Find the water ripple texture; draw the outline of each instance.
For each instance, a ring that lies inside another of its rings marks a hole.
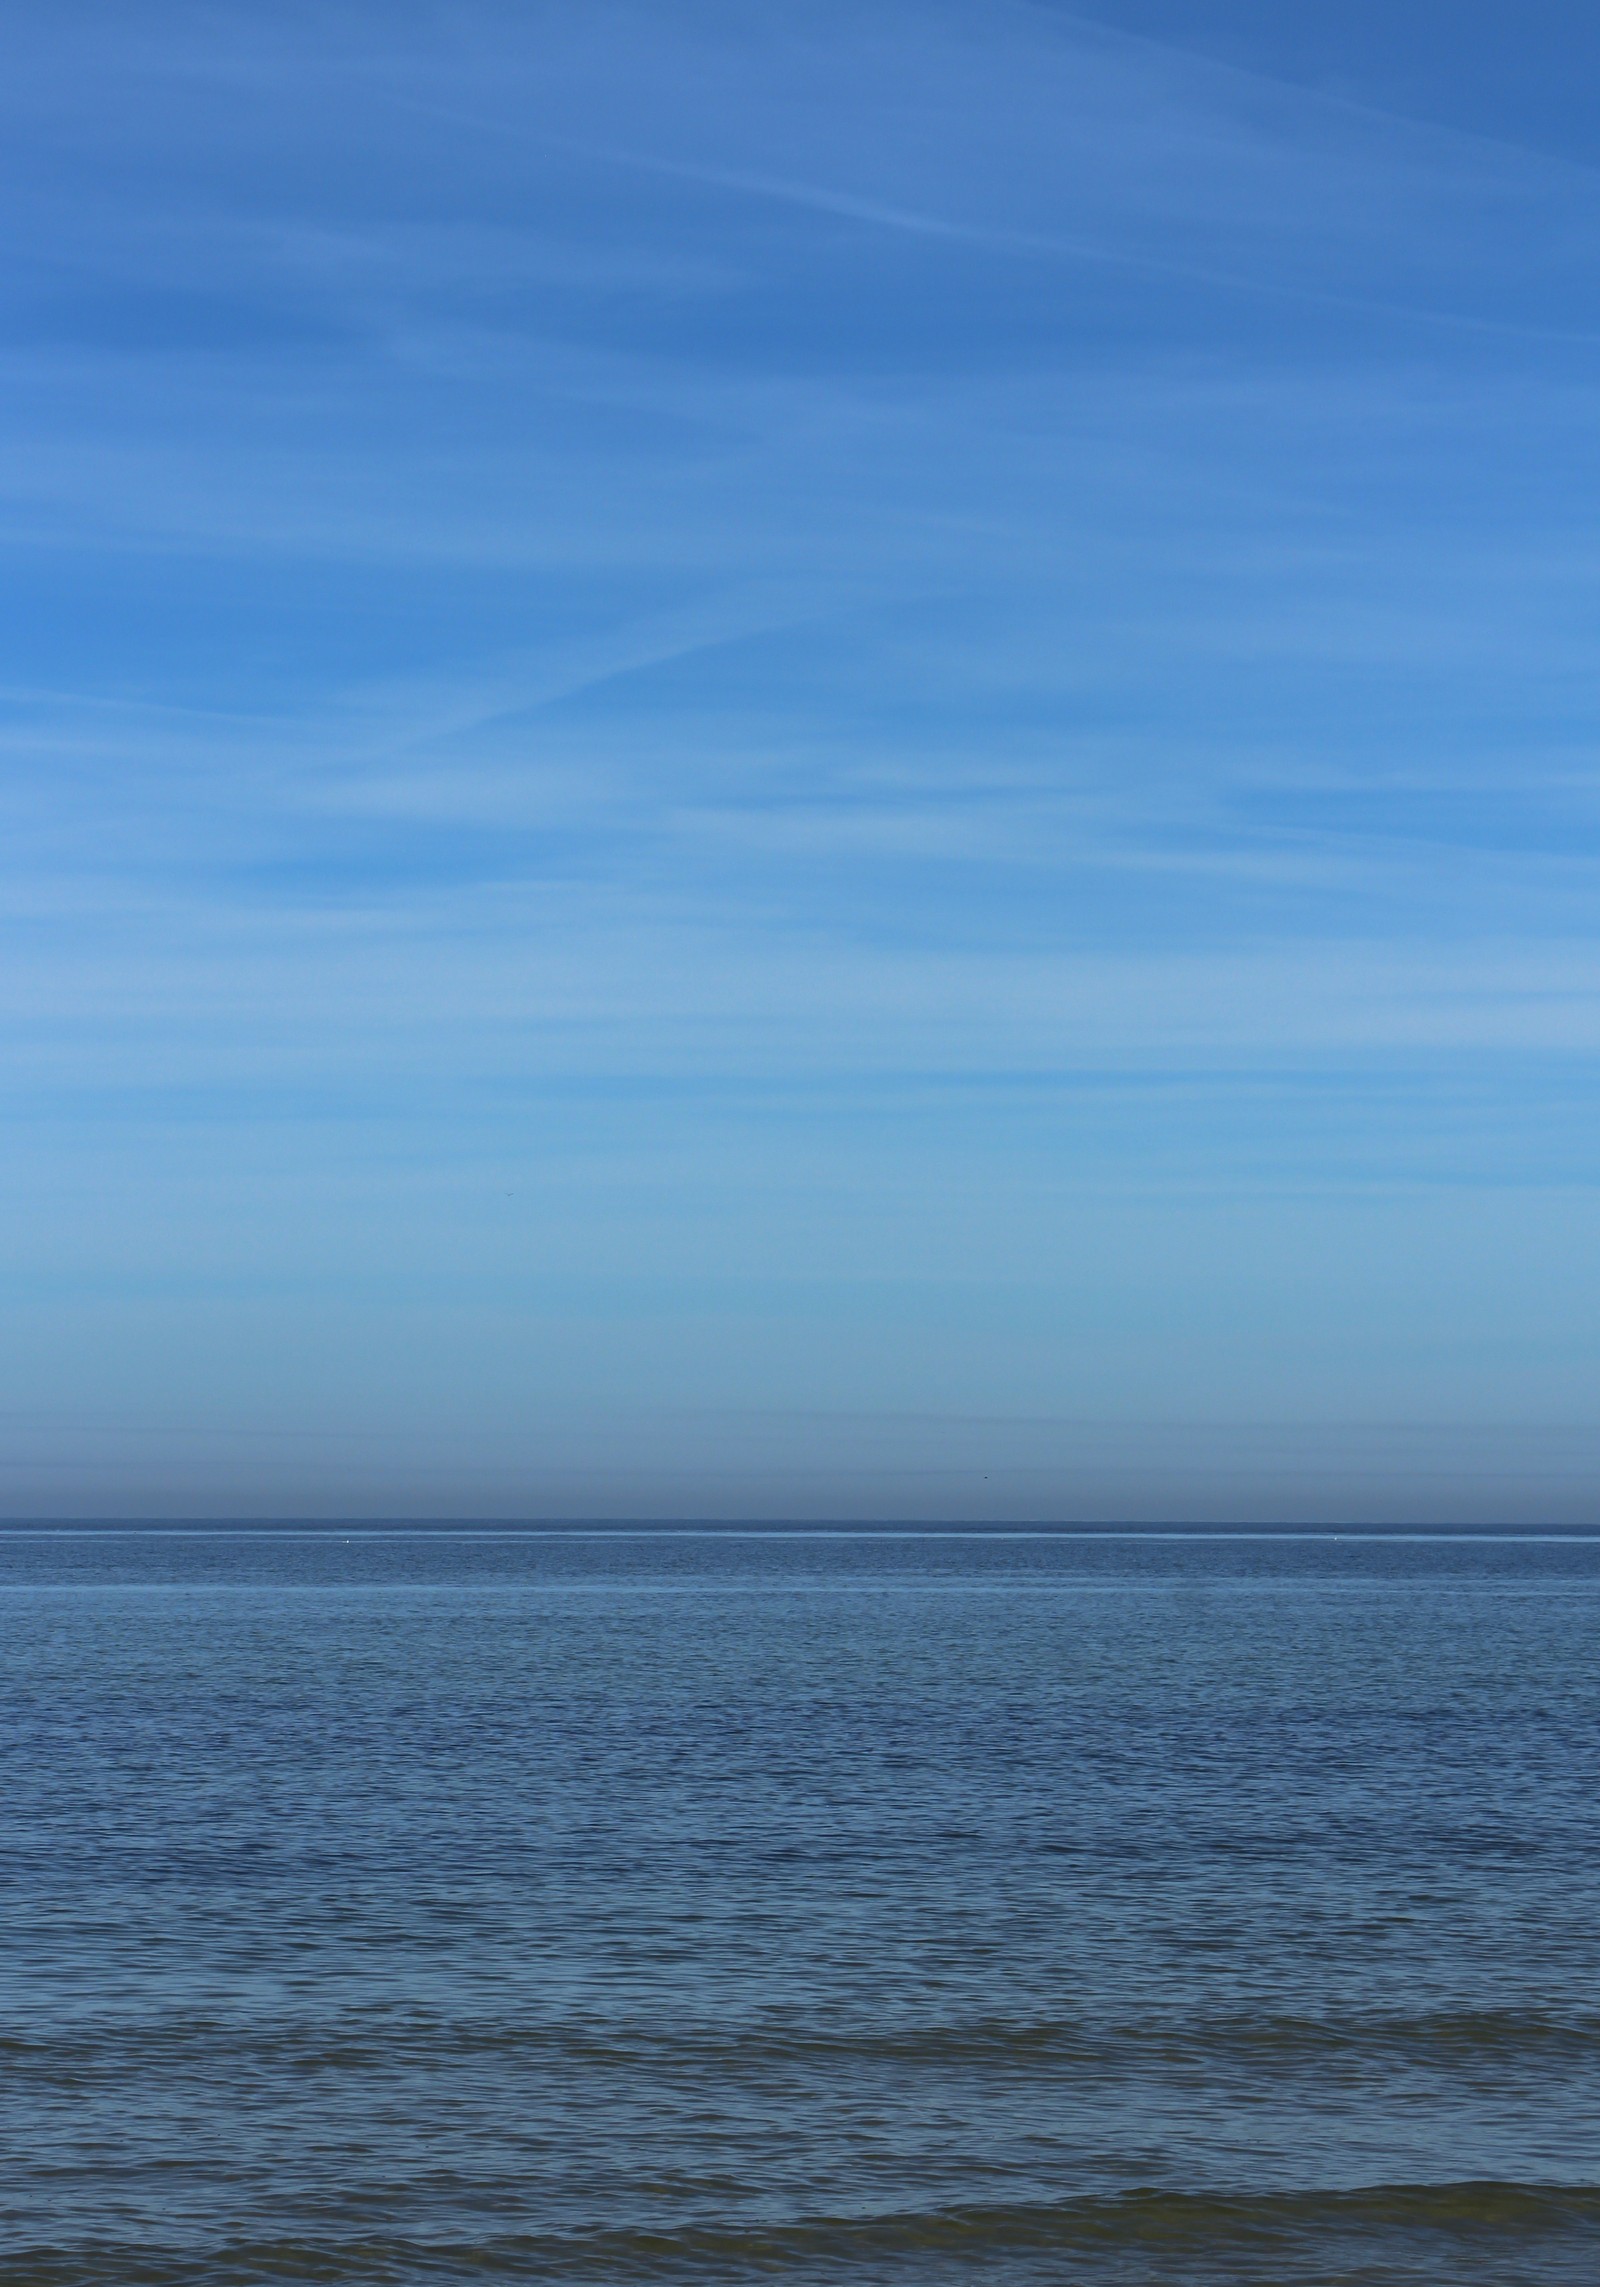
[[[1575,2287],[1600,2275],[1600,1541],[127,1530],[0,1534],[0,2072],[7,2164],[0,2176],[0,2287],[248,2287],[276,2281],[999,2281],[1021,2287]]]

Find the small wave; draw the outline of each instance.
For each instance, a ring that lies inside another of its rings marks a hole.
[[[781,2225],[497,2235],[458,2241],[372,2236],[342,2240],[266,2239],[190,2251],[131,2244],[21,2250],[0,2261],[0,2287],[266,2287],[301,2281],[325,2287],[423,2287],[423,2283],[504,2279],[731,2282],[776,2276],[858,2281],[1008,2269],[1028,2277],[1033,2257],[1098,2263],[1099,2277],[1121,2279],[1120,2258],[1137,2260],[1141,2282],[1152,2282],[1166,2257],[1181,2263],[1183,2281],[1281,2279],[1287,2274],[1257,2267],[1316,2260],[1319,2271],[1293,2275],[1327,2278],[1326,2264],[1351,2259],[1405,2261],[1404,2277],[1422,2277],[1409,2264],[1449,2262],[1451,2278],[1506,2279],[1508,2260],[1523,2283],[1556,2275],[1544,2263],[1585,2261],[1584,2277],[1600,2272],[1600,2188],[1596,2187],[1476,2181],[1225,2197],[1152,2190],[1043,2205],[967,2206],[943,2211],[806,2217]]]
[[[228,2060],[230,2066],[313,2072],[367,2072],[522,2054],[601,2070],[757,2072],[780,2067],[848,2068],[950,2064],[999,2070],[1054,2065],[1103,2070],[1244,2065],[1284,2069],[1334,2058],[1377,2066],[1408,2063],[1441,2067],[1600,2058],[1600,2017],[1509,2011],[1441,2011],[1330,2018],[1286,2015],[1210,2017],[1163,2024],[1090,2024],[1078,2021],[993,2019],[898,2028],[756,2027],[734,2034],[683,2027],[655,2033],[576,2026],[410,2018],[377,2026],[256,2026],[212,2018],[99,2028],[79,2036],[0,2034],[0,2056],[15,2068],[114,2070]]]

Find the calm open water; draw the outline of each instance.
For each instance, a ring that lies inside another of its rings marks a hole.
[[[1593,2285],[1600,2261],[1600,1542],[225,1533],[0,1534],[5,1764],[0,1792],[0,2279],[7,2287],[282,2282],[994,2282],[996,2287]]]

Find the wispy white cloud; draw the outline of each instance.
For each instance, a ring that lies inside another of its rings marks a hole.
[[[1451,1289],[1475,1365],[1427,1296],[1451,1255],[1422,1202],[1471,1193],[1450,1238],[1580,1222],[1600,1022],[1594,733],[1596,183],[1591,173],[1015,7],[671,2],[663,7],[19,12],[6,119],[15,283],[0,301],[0,525],[13,605],[0,673],[0,1031],[20,1113],[0,1153],[35,1348],[13,1361],[49,1414],[94,1324],[117,1327],[99,1396],[145,1390],[163,1342],[202,1401],[149,1419],[293,1424],[324,1381],[396,1428],[331,1335],[337,1293],[453,1315],[461,1366],[414,1319],[394,1375],[418,1468],[473,1420],[514,1475],[521,1367],[574,1420],[790,1401],[971,1414],[1003,1382],[1157,1420],[1163,1379],[1218,1423],[1371,1397],[1363,1337],[1413,1413],[1442,1389],[1470,1413],[1534,1318],[1509,1242],[1481,1242],[1482,1293]],[[637,1431],[638,1467],[708,1482],[704,1435]],[[610,1350],[506,1329],[519,1293],[544,1328],[604,1318]],[[1274,1380],[1279,1329],[1321,1297],[1293,1374]],[[911,1458],[865,1439],[851,1466],[910,1483]],[[1559,1374],[1578,1380],[1582,1306],[1566,1297]],[[1004,1469],[1117,1471],[1011,1449]],[[800,1470],[760,1438],[751,1470]]]

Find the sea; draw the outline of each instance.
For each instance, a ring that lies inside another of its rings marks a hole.
[[[0,2281],[7,2287],[257,2287],[257,2283],[774,2282],[931,2287],[1594,2287],[1600,2263],[1600,1540],[1572,1537],[191,1528],[0,1533]]]

